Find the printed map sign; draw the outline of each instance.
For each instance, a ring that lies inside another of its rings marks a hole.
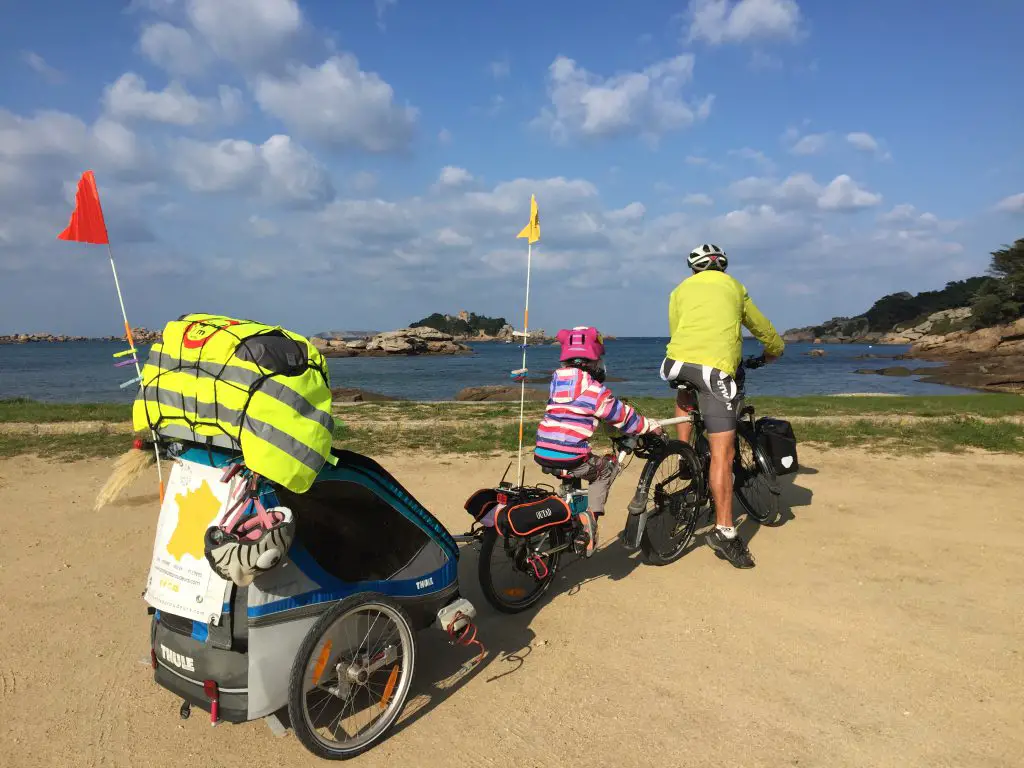
[[[179,459],[172,467],[158,521],[152,561],[144,599],[156,609],[205,623],[219,624],[223,604],[231,584],[213,572],[204,556],[204,538],[206,530],[221,518],[228,496],[229,484],[219,482],[223,470]]]

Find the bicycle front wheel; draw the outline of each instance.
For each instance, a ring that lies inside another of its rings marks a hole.
[[[737,443],[734,470],[734,493],[742,508],[755,520],[763,525],[771,527],[781,525],[783,519],[781,497],[781,485],[770,461],[756,441],[752,427],[748,424],[739,424],[737,431]]]
[[[657,455],[649,459],[642,472],[640,482],[641,491],[646,494],[649,514],[640,544],[647,562],[653,565],[662,566],[676,561],[684,555],[693,539],[703,501],[701,490],[703,482],[701,465],[694,450],[687,442],[673,440]]]

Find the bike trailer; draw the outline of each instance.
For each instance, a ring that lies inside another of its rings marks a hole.
[[[365,594],[378,595],[378,602],[397,603],[415,631],[433,625],[450,631],[466,626],[476,611],[458,593],[458,546],[446,529],[379,464],[363,455],[332,449],[334,463],[324,463],[308,491],[300,494],[266,482],[260,498],[265,507],[280,505],[293,511],[296,536],[281,561],[243,588],[219,577],[204,556],[204,534],[224,513],[228,497],[223,468],[239,454],[213,446],[171,444],[176,453],[160,514],[145,599],[151,607],[151,658],[156,683],[183,700],[182,717],[190,704],[211,712],[211,719],[239,722],[270,716],[288,706],[291,697],[303,694],[302,667],[295,662],[320,617],[344,600]],[[327,641],[317,666],[314,677],[319,678],[331,652]],[[393,675],[384,691],[389,697],[396,681]]]
[[[770,461],[777,476],[791,474],[797,472],[799,468],[797,452],[797,441],[791,423],[785,420],[767,417],[758,418],[755,424],[755,432],[758,444]]]

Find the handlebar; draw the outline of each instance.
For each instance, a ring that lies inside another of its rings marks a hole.
[[[762,353],[761,355],[748,357],[742,361],[741,366],[747,369],[755,369],[763,366],[767,364],[766,356]]]

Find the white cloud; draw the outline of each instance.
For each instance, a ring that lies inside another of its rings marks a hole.
[[[241,111],[241,94],[237,89],[221,86],[219,100],[201,99],[189,93],[180,83],[172,82],[162,91],[149,91],[142,77],[132,72],[124,74],[104,90],[103,103],[108,114],[120,119],[147,120],[181,126],[192,126],[215,119],[230,122],[238,118]]]
[[[700,166],[708,165],[710,163],[709,159],[705,157],[699,156],[688,155],[685,159],[686,163],[691,165]]]
[[[640,136],[653,141],[663,134],[690,126],[697,120],[707,118],[714,99],[710,95],[698,104],[690,104],[682,96],[683,87],[692,79],[694,60],[693,55],[681,55],[654,64],[639,72],[629,72],[605,78],[579,67],[574,60],[559,55],[549,67],[547,89],[551,104],[534,120],[534,124],[546,129],[556,141],[564,141],[572,137],[605,138],[628,135]]]
[[[776,55],[765,52],[759,49],[755,49],[752,53],[750,58],[749,65],[752,70],[761,72],[782,70],[783,66],[782,59]]]
[[[413,136],[417,115],[416,108],[394,104],[393,88],[376,74],[360,70],[356,58],[348,53],[329,58],[320,67],[292,66],[284,78],[261,74],[255,80],[254,95],[263,110],[279,118],[301,135],[326,144],[356,146],[371,152],[384,152],[406,148]]]
[[[446,145],[451,143],[453,136],[451,131],[443,127],[438,134],[438,142],[443,145]]]
[[[714,204],[714,200],[708,195],[704,193],[692,193],[687,195],[683,199],[683,204],[694,206],[711,206]]]
[[[489,71],[492,77],[497,80],[509,77],[510,75],[510,61],[506,58],[493,61],[488,65]]]
[[[874,206],[880,204],[882,198],[881,194],[872,193],[862,188],[846,174],[835,177],[824,190],[818,200],[819,207],[826,210],[841,211],[851,211]]]
[[[769,205],[760,205],[730,212],[711,220],[708,225],[709,237],[715,242],[729,244],[725,248],[770,248],[788,245],[793,245],[809,238],[810,233],[808,223],[805,219],[794,212],[779,212]]]
[[[55,84],[63,82],[66,79],[63,73],[46,62],[44,58],[37,53],[30,51],[26,51],[22,53],[22,60],[34,71],[50,83]]]
[[[376,188],[377,182],[377,177],[374,173],[366,171],[360,171],[349,180],[348,185],[351,189],[359,193],[365,194],[370,192]]]
[[[809,134],[802,137],[794,143],[790,150],[794,154],[804,156],[818,154],[824,150],[828,142],[828,134]]]
[[[773,168],[775,164],[761,151],[747,147],[736,150],[731,150],[727,153],[731,156],[749,160],[759,164],[769,170]]]
[[[877,141],[871,134],[863,132],[852,132],[847,134],[846,139],[850,145],[859,150],[873,153],[878,151],[879,145]]]
[[[213,193],[238,192],[249,195],[258,194],[271,201],[294,207],[319,207],[333,199],[334,190],[326,170],[308,152],[285,135],[274,135],[260,146],[244,140],[232,139],[209,143],[183,139],[176,143],[174,169],[187,188],[195,192]]]
[[[452,247],[470,247],[473,243],[473,239],[460,234],[452,228],[443,228],[437,232],[436,237],[438,242],[442,245]]]
[[[881,231],[910,231],[950,233],[959,226],[959,222],[950,220],[942,220],[931,212],[919,212],[915,206],[908,204],[899,204],[879,216],[878,220],[881,226]]]
[[[691,0],[688,11],[690,24],[686,41],[704,40],[714,45],[767,39],[795,40],[799,35],[801,20],[800,8],[795,0],[740,0],[736,2],[729,0]]]
[[[453,166],[445,166],[439,174],[438,183],[439,187],[458,187],[467,184],[473,180],[473,176],[466,169]]]
[[[734,196],[744,201],[770,201],[780,209],[806,209],[815,207],[827,211],[850,211],[873,206],[881,203],[881,196],[861,188],[847,175],[836,176],[828,185],[821,187],[809,173],[797,173],[791,175],[781,182],[762,177],[748,177],[733,183],[729,189]]]
[[[303,21],[302,13],[296,0],[187,0],[186,8],[189,21],[219,56],[237,63],[250,64],[282,53],[302,27]]]
[[[382,32],[386,30],[385,16],[388,8],[396,5],[398,0],[374,0],[377,23],[378,27]]]
[[[646,207],[638,201],[634,201],[622,208],[617,210],[609,211],[606,215],[609,221],[622,224],[640,222],[646,214]]]
[[[995,206],[997,211],[1009,213],[1024,213],[1024,192],[1005,197]]]
[[[210,53],[193,35],[190,31],[166,22],[162,21],[146,25],[143,29],[139,41],[139,49],[143,55],[156,65],[173,75],[184,76],[196,76],[203,72],[209,63]]]
[[[254,235],[258,238],[265,238],[272,237],[278,234],[280,230],[274,222],[255,215],[249,216],[249,225]]]

